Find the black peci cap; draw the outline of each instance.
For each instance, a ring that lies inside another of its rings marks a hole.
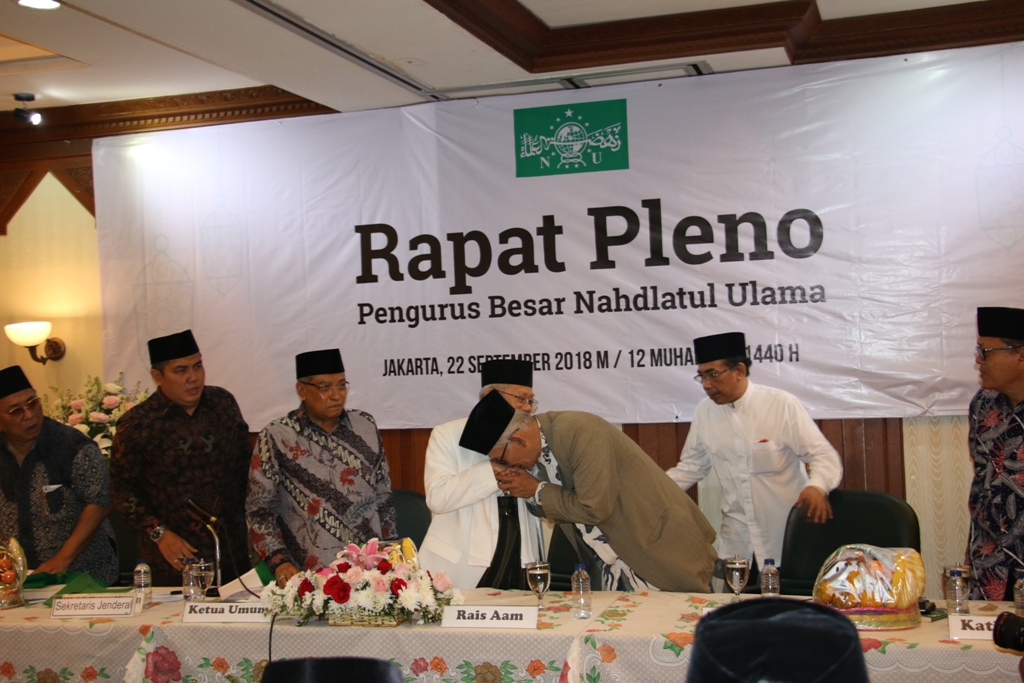
[[[461,447],[486,455],[496,444],[514,416],[515,410],[498,392],[492,391],[486,394],[474,407],[463,430],[459,443]]]

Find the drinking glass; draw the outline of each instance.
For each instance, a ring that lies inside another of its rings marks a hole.
[[[195,598],[199,601],[205,601],[207,598],[207,592],[213,584],[214,578],[214,567],[212,562],[208,562],[202,559],[200,559],[192,565],[192,572],[194,583],[198,590],[198,596]]]
[[[749,562],[746,558],[736,557],[731,557],[726,560],[726,580],[728,584],[733,591],[737,599],[746,585],[749,577]]]
[[[538,598],[538,610],[543,610],[543,597],[549,587],[551,579],[550,567],[547,562],[532,562],[527,564],[526,568],[527,576],[527,582],[531,590]]]

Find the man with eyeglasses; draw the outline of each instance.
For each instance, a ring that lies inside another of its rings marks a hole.
[[[219,519],[220,526],[222,583],[230,581],[250,567],[244,515],[245,485],[251,453],[247,424],[233,395],[222,387],[206,386],[204,361],[191,329],[147,341],[155,392],[142,402],[126,412],[117,422],[111,461],[111,494],[117,510],[140,539],[140,554],[151,567],[155,586],[180,585],[182,569],[189,558],[215,559],[215,543],[206,526],[206,520],[189,509],[188,499]]]
[[[510,588],[517,586],[494,585],[488,574],[497,545],[502,521],[499,517],[499,498],[502,494],[498,487],[496,474],[505,468],[504,464],[491,463],[479,453],[465,447],[460,443],[467,420],[463,418],[439,425],[432,430],[426,453],[424,479],[427,503],[432,513],[431,524],[420,548],[420,559],[423,566],[433,571],[444,571],[456,587],[466,589],[477,587],[483,579],[489,587]],[[532,413],[538,406],[533,389],[533,365],[530,361],[513,359],[492,359],[482,364],[480,398],[494,392],[513,408]],[[529,513],[525,501],[521,500],[505,512],[516,520],[505,531],[516,535],[509,540],[513,556],[507,560],[510,565],[523,566],[528,562],[539,560],[540,547],[543,543],[540,519]]]
[[[975,359],[979,372],[979,389],[969,405],[969,445],[974,466],[974,475],[969,492],[970,528],[966,557],[972,571],[972,599],[1012,600],[1016,569],[1024,569],[1024,454],[1024,309],[999,307],[982,307],[977,309],[977,345]]]
[[[492,393],[487,395],[473,408],[463,432],[462,444],[505,468],[496,474],[501,491],[535,502],[530,511],[560,525],[600,590],[661,590],[707,592],[716,558],[713,542],[716,534],[693,501],[676,486],[650,457],[620,429],[597,416],[582,412],[548,412],[534,416],[514,409]]]
[[[827,493],[837,487],[844,471],[838,454],[815,424],[797,398],[787,392],[755,384],[748,379],[751,361],[747,355],[745,336],[740,331],[695,338],[694,347],[699,373],[694,377],[708,396],[697,405],[678,464],[666,472],[685,491],[715,470],[722,486],[722,521],[716,545],[720,557],[738,556],[751,560],[752,576],[764,559],[774,559],[779,565],[786,522],[791,507],[802,507],[811,521],[824,524],[832,515]]]
[[[346,409],[349,386],[339,349],[305,352],[296,356],[296,390],[301,402],[299,408],[267,425],[260,433],[251,463],[246,510],[250,542],[282,585],[299,571],[321,568],[337,559],[337,554],[349,544],[363,544],[373,538],[388,540],[396,538],[396,518],[389,470],[380,433],[372,416],[360,410]]]
[[[0,539],[16,537],[24,549],[29,566],[45,573],[87,572],[94,578],[113,584],[118,578],[118,564],[112,528],[106,518],[110,508],[109,481],[106,461],[96,444],[81,432],[43,416],[41,402],[21,368],[16,365],[0,370]]]

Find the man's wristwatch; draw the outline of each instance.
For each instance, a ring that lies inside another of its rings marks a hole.
[[[163,525],[158,525],[152,529],[149,533],[150,539],[154,542],[158,542],[162,537],[166,530],[167,532],[167,527]]]

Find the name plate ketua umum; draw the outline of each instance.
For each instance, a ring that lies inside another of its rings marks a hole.
[[[950,614],[948,617],[950,638],[962,640],[985,640],[992,641],[993,626],[998,616],[962,615]]]
[[[215,623],[238,622],[270,622],[270,617],[265,612],[266,607],[258,602],[186,602],[182,617],[183,623]]]
[[[538,617],[538,607],[504,606],[482,606],[460,605],[458,606],[445,606],[441,627],[458,628],[536,629]]]
[[[135,596],[131,593],[99,593],[95,594],[75,594],[55,597],[51,606],[51,618],[58,618],[107,617],[111,618],[132,616],[135,608]]]

